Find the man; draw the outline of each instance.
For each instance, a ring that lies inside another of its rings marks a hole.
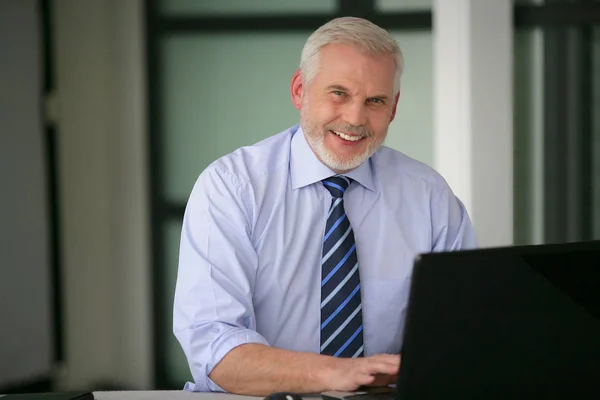
[[[313,33],[303,48],[300,67],[291,80],[291,99],[301,116],[301,123],[255,145],[243,148],[216,161],[201,174],[188,201],[182,231],[179,268],[174,307],[174,332],[187,357],[195,381],[185,387],[195,391],[225,391],[253,396],[282,391],[312,393],[333,390],[353,390],[363,385],[385,385],[394,382],[399,369],[403,330],[414,256],[419,253],[472,247],[477,245],[467,212],[440,175],[425,165],[382,145],[398,104],[403,59],[399,47],[386,31],[361,18],[338,18],[326,24]]]

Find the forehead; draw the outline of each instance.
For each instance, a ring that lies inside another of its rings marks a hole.
[[[389,54],[370,54],[363,51],[354,45],[342,43],[335,43],[324,46],[320,51],[319,66],[315,79],[320,87],[335,84],[344,85],[352,90],[363,91],[383,91],[387,93],[393,91],[396,67],[393,55]]]

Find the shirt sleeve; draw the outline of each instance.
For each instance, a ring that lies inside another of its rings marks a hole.
[[[432,200],[433,206],[432,212],[433,238],[433,247],[432,251],[450,251],[466,249],[472,249],[478,247],[475,233],[469,216],[465,206],[457,196],[452,191],[448,186],[444,186],[436,195]]]
[[[187,358],[194,382],[186,385],[185,389],[195,391],[224,391],[208,377],[212,370],[230,350],[244,343],[258,343],[268,345],[266,339],[257,333],[252,298],[254,283],[258,262],[257,255],[250,238],[251,226],[251,205],[243,188],[234,177],[227,172],[212,166],[201,174],[192,191],[186,209],[181,234],[179,260],[173,312],[173,331]]]

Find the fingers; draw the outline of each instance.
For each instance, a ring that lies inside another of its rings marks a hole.
[[[382,354],[368,357],[363,360],[365,361],[364,366],[366,368],[366,372],[371,375],[383,374],[386,375],[394,375],[398,373],[400,364],[400,357],[397,355]]]
[[[378,354],[370,357],[368,358],[380,360],[391,364],[398,365],[399,367],[400,361],[400,355],[396,354]]]
[[[340,362],[331,372],[326,381],[331,388],[327,390],[349,391],[353,391],[357,389],[361,386],[366,386],[372,384],[375,380],[375,375],[368,372],[368,370],[361,365],[366,363],[364,359],[338,359]]]
[[[396,377],[399,371],[400,359],[399,355],[383,354],[368,357],[349,359],[336,359],[335,366],[332,371],[332,374],[328,380],[332,385],[332,390],[352,391],[361,386],[384,386],[390,383],[395,383],[397,379]]]
[[[394,375],[377,375],[373,381],[373,382],[365,385],[369,386],[376,387],[386,386],[397,383],[398,379],[398,375],[396,374]]]
[[[362,374],[358,376],[357,377],[355,383],[356,388],[360,387],[361,386],[366,386],[373,385],[377,378],[373,375],[366,374]]]

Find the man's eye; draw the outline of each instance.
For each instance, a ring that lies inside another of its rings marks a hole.
[[[383,103],[383,100],[379,98],[372,98],[369,100],[373,103]]]
[[[333,91],[332,93],[336,95],[337,96],[343,96],[344,94],[344,92],[340,91]]]

